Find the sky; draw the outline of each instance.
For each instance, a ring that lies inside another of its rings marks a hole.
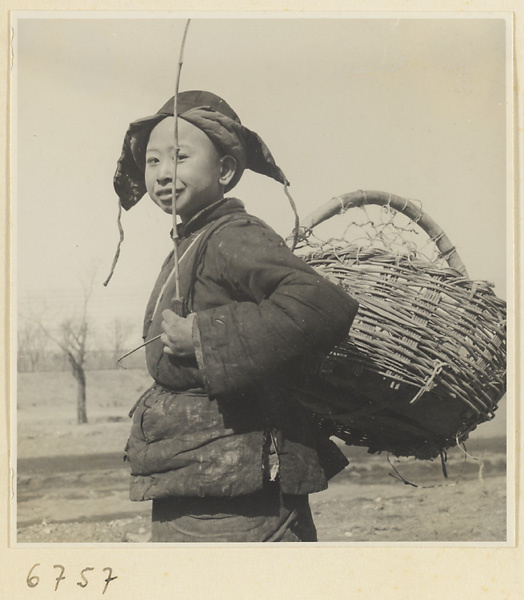
[[[472,278],[492,281],[498,296],[506,297],[508,158],[507,154],[506,21],[497,18],[326,18],[319,18],[208,18],[193,18],[188,32],[180,89],[208,89],[225,98],[248,127],[260,133],[288,178],[301,218],[336,195],[362,189],[382,190],[418,200],[454,242]],[[117,244],[117,198],[111,183],[127,126],[133,119],[155,113],[174,92],[176,65],[185,21],[168,13],[152,19],[129,12],[129,18],[59,18],[48,13],[19,13],[15,25],[13,99],[13,193],[14,269],[19,320],[36,313],[54,323],[76,310],[81,298],[81,282],[93,269],[97,273],[89,311],[101,332],[116,318],[128,318],[138,344],[143,310],[162,261],[170,250],[171,217],[161,212],[147,196],[122,218],[126,237],[112,282],[103,288]],[[279,183],[248,171],[232,193],[285,237],[293,228],[293,216]]]

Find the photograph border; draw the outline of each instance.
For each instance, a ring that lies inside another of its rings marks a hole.
[[[82,564],[81,553],[88,550],[90,554],[96,555],[97,562],[102,558],[109,560],[114,553],[115,547],[122,551],[123,556],[119,565],[119,572],[129,574],[121,577],[127,577],[125,584],[126,590],[122,587],[118,593],[127,598],[142,597],[135,595],[139,589],[136,585],[136,576],[133,584],[133,576],[140,572],[144,572],[144,565],[157,571],[161,564],[165,567],[168,557],[164,551],[166,546],[175,552],[186,568],[188,564],[202,563],[204,557],[196,556],[197,552],[213,558],[219,564],[224,564],[224,557],[218,553],[230,555],[232,553],[238,555],[232,560],[238,565],[244,565],[245,557],[244,548],[250,553],[258,555],[265,565],[273,562],[267,555],[267,550],[261,551],[260,545],[242,544],[218,544],[213,547],[204,547],[200,544],[189,544],[184,546],[183,556],[181,555],[182,547],[171,544],[155,544],[154,548],[149,544],[28,544],[17,543],[10,539],[4,552],[9,565],[13,567],[13,551],[17,554],[19,559],[21,555],[28,555],[28,559],[24,561],[24,565],[18,569],[6,569],[6,573],[22,572],[27,571],[27,566],[34,557],[35,564],[40,561],[35,558],[40,556],[39,551],[50,557],[45,559],[47,564],[47,574],[53,581],[56,574],[49,566],[54,559],[50,558],[55,554],[63,556],[61,560],[65,561],[64,555],[71,549],[71,559],[79,568]],[[400,555],[413,557],[412,549],[431,549],[436,552],[435,556],[441,558],[445,571],[450,569],[449,559],[445,555],[447,550],[457,550],[461,547],[466,556],[473,547],[485,550],[488,555],[492,550],[500,549],[504,552],[509,552],[514,549],[513,555],[517,556],[519,552],[518,543],[518,535],[509,535],[514,532],[517,521],[516,515],[517,511],[516,493],[519,479],[516,472],[517,464],[515,452],[508,452],[507,459],[508,481],[507,485],[508,493],[508,542],[488,542],[472,544],[456,543],[451,542],[444,544],[436,542],[414,543],[407,542],[391,543],[361,543],[355,544],[347,543],[324,543],[306,544],[298,553],[304,557],[305,562],[300,566],[301,558],[297,557],[297,549],[273,549],[279,556],[283,553],[288,554],[274,571],[282,571],[282,566],[287,564],[289,569],[299,569],[300,576],[304,573],[303,566],[315,561],[315,553],[318,549],[319,556],[333,551],[333,558],[335,563],[340,565],[344,559],[340,555],[341,551],[346,550],[359,557],[370,571],[375,573],[374,577],[376,578],[376,573],[364,559],[363,555],[376,550],[376,556],[388,556],[387,560],[398,564],[397,557],[391,555],[388,549],[394,548],[398,549]],[[521,165],[517,165],[513,168],[513,164],[509,165],[511,172],[510,176],[512,184],[508,186],[507,217],[507,245],[508,267],[508,310],[509,318],[508,322],[510,330],[514,331],[514,335],[508,344],[509,354],[508,364],[513,364],[515,368],[508,378],[508,391],[507,432],[508,448],[514,447],[517,439],[513,420],[518,423],[516,418],[519,412],[515,399],[520,391],[518,378],[517,359],[518,353],[517,346],[520,341],[516,328],[520,323],[515,311],[518,304],[520,280],[516,269],[520,268],[519,258],[514,249],[519,246],[520,240],[517,236],[519,223],[519,208],[520,192],[517,173],[521,173]],[[518,142],[515,137],[518,130],[518,109],[521,105],[517,97],[513,112],[508,109],[508,126],[514,135],[508,135],[508,150],[515,160],[521,160]],[[40,592],[36,596],[32,589],[21,587],[26,584],[26,580],[14,579],[9,574],[7,578],[13,590],[17,589],[17,595],[22,598],[27,597],[55,597],[52,593]],[[194,590],[194,581],[185,573],[181,574],[178,568],[171,572],[165,572],[165,579],[172,582],[174,576],[180,577],[186,586],[184,590],[177,589],[187,594]],[[13,447],[12,445],[9,454],[11,459],[10,466],[10,495],[10,522],[12,527],[16,520],[13,510],[14,492]],[[508,66],[508,72],[507,77],[511,83],[516,84],[520,78],[516,73],[514,83],[513,76],[519,64],[519,57],[523,51],[520,47],[519,53]],[[512,12],[505,9],[500,12],[490,12],[490,17],[498,16],[508,20],[507,28],[509,36],[513,34]],[[16,395],[16,377],[13,377],[14,373],[13,360],[11,362],[7,352],[6,364],[9,365],[10,379],[6,385],[10,386],[10,393]],[[459,17],[455,12],[444,12],[437,14],[443,17],[452,15],[456,18],[467,18],[487,14],[482,12],[461,12]],[[6,332],[13,342],[16,330],[16,317],[13,310],[8,328],[6,325]],[[499,595],[489,597],[504,598],[504,594],[509,593],[505,582],[494,582],[500,583],[502,587],[495,589],[494,587],[486,589]],[[401,585],[396,587],[390,588],[386,596],[382,592],[382,597],[388,598],[407,597],[401,593]],[[15,413],[12,404],[9,413],[9,420],[12,439],[16,446],[16,428],[13,428]],[[291,11],[287,12],[271,12],[260,13],[265,17],[277,15],[286,18],[292,18],[298,14]],[[420,588],[422,595],[417,596],[426,599],[437,597],[434,592],[442,587],[436,586],[434,590],[426,590],[422,587]],[[212,11],[206,12],[206,17],[213,16],[220,18],[235,18],[235,14]],[[472,588],[461,589],[465,582],[460,582],[454,590],[454,594],[460,592],[463,598],[468,598]],[[364,596],[363,593],[369,593],[378,580],[376,579],[365,590],[363,582],[360,588],[361,595],[356,597],[370,598],[375,596]],[[300,597],[316,597],[308,594],[313,591],[320,592],[316,582],[311,589],[300,590]],[[120,18],[123,13],[119,11],[97,11],[97,15],[102,14],[109,17]],[[259,576],[258,581],[257,595],[262,589],[262,585],[272,584],[272,577],[264,581]],[[137,548],[147,548],[147,559],[141,561],[137,553]],[[402,14],[406,18],[418,18],[428,13],[411,11],[408,15]],[[169,593],[169,587],[157,577],[160,581],[158,589],[163,593]],[[312,11],[307,13],[307,17],[312,18],[325,14],[324,12]],[[134,13],[132,18],[141,18],[150,12],[140,11],[140,14]],[[178,12],[176,17],[184,18],[195,13]],[[11,291],[11,307],[16,306],[15,292]],[[151,556],[152,552],[159,555],[159,564],[155,565],[154,560]],[[249,14],[243,13],[239,15],[243,18],[257,14],[249,10]],[[389,13],[381,12],[377,14],[376,18],[385,18]],[[39,12],[39,18],[56,18],[56,13],[49,17]],[[353,565],[352,572],[360,582],[361,578]],[[257,558],[249,566],[256,571],[257,567]],[[9,218],[5,221],[9,228],[13,213],[9,213]],[[16,136],[16,132],[11,132],[10,143],[12,144]],[[66,18],[70,17],[70,10],[60,13]],[[237,597],[231,594],[231,589],[228,584],[227,597]],[[334,588],[333,582],[327,583],[326,590]],[[9,193],[13,192],[13,181],[9,181],[10,188]],[[225,576],[229,579],[229,573],[225,572],[217,579]],[[330,13],[328,18],[336,18],[336,13]],[[319,574],[318,569],[312,567],[312,572]],[[80,586],[78,592],[79,597],[83,591]],[[369,12],[365,11],[360,14],[369,16]],[[205,585],[199,585],[198,590],[204,589]],[[10,255],[8,246],[6,252],[6,257]],[[112,597],[117,597],[115,592],[113,587]],[[471,577],[465,577],[467,581],[471,583]],[[209,592],[214,588],[211,584],[208,588]],[[216,564],[212,571],[217,574]],[[70,592],[72,597],[76,597],[75,592]],[[16,17],[18,13],[12,13],[12,17]],[[10,233],[11,241],[13,237],[12,229]],[[405,580],[399,580],[404,584],[408,584]],[[44,583],[44,576],[42,576],[42,588]],[[331,559],[327,557],[327,566]],[[108,596],[111,592],[110,588],[107,592]],[[25,19],[29,13],[24,13]],[[400,17],[401,13],[394,13]],[[519,563],[515,563],[515,570]],[[14,273],[11,269],[11,278]],[[8,268],[5,273],[10,273]],[[356,17],[360,13],[354,13]],[[510,233],[514,231],[514,237]],[[310,575],[306,579],[311,580]],[[53,591],[48,585],[49,591]],[[242,547],[243,553],[239,552]],[[514,190],[513,195],[510,190]],[[515,576],[515,580],[520,579]],[[516,284],[511,283],[515,280]],[[98,556],[100,550],[100,559]],[[411,592],[414,589],[410,587]],[[98,563],[101,565],[103,561]]]

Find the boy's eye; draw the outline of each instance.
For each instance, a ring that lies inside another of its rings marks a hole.
[[[181,161],[186,159],[187,157],[187,155],[183,153],[179,153],[178,156],[178,161]]]
[[[159,162],[157,158],[155,157],[148,157],[146,160],[146,164],[148,165],[152,165],[157,163]]]

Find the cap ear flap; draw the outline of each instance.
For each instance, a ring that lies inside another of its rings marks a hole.
[[[242,126],[244,139],[247,150],[247,162],[246,167],[258,173],[269,177],[285,185],[290,185],[284,173],[276,163],[269,149],[257,133]]]
[[[125,136],[121,155],[117,162],[117,166],[113,181],[114,188],[124,209],[128,210],[132,207],[143,197],[146,192],[144,177],[143,173],[137,165],[131,149],[131,134],[129,129]]]

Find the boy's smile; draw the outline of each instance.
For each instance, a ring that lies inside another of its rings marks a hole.
[[[178,128],[179,155],[178,155],[176,191],[176,208],[182,222],[186,222],[199,211],[222,198],[224,194],[224,188],[234,175],[236,162],[231,156],[221,156],[214,145],[204,132],[186,121],[179,119]],[[174,117],[166,117],[152,130],[146,150],[145,183],[148,193],[154,202],[166,213],[172,213],[172,201],[174,158]]]

